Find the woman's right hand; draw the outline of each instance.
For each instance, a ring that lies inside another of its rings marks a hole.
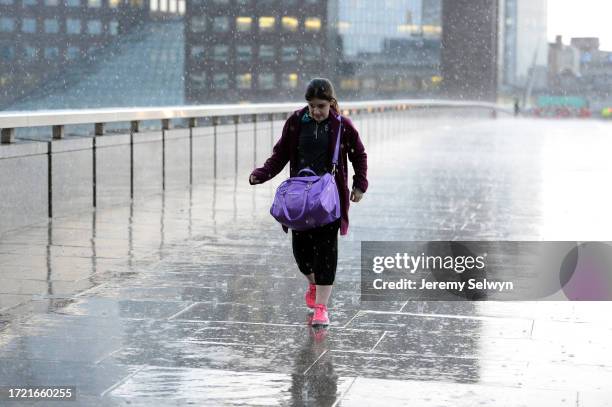
[[[251,184],[259,184],[260,182],[255,176],[251,174],[249,179]]]

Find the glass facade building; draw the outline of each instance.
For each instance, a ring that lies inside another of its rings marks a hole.
[[[548,57],[547,22],[547,0],[500,0],[504,3],[500,9],[502,13],[500,28],[503,48],[500,53],[501,57],[502,84],[511,87],[525,87],[533,69],[546,66]]]
[[[339,0],[338,9],[337,32],[340,38],[341,50],[341,61],[338,73],[339,90],[349,97],[362,98],[377,96],[386,97],[420,93],[433,91],[439,82],[439,63],[441,27],[442,0],[374,0],[370,1],[350,0]]]

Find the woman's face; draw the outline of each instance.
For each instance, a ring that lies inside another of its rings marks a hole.
[[[319,122],[325,119],[329,116],[330,102],[322,99],[314,98],[308,101],[309,111],[310,116],[316,121]]]

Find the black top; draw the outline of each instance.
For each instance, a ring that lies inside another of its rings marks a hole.
[[[300,132],[297,155],[299,166],[298,171],[308,167],[320,176],[327,172],[331,171],[327,157],[327,150],[329,139],[330,127],[330,122],[329,117],[318,123],[306,112],[301,119],[301,132]],[[301,174],[301,176],[306,176],[309,174]]]

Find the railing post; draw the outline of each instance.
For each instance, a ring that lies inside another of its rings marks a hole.
[[[95,123],[95,129],[94,133],[96,136],[100,136],[104,135],[105,131],[105,124],[103,123]]]
[[[131,121],[130,124],[130,198],[133,199],[134,197],[134,134],[139,132],[140,125],[140,121]]]
[[[97,206],[97,137],[104,135],[104,123],[95,123],[94,135],[92,149],[92,159],[93,163],[92,168],[92,179],[93,195],[92,199],[93,207],[96,208]]]
[[[235,175],[239,174],[238,173],[238,125],[240,120],[240,116],[236,115],[233,118],[235,130],[234,132],[235,134],[235,152],[234,150],[235,156]]]
[[[52,138],[55,140],[63,139],[65,136],[64,126],[62,125],[55,125],[52,127],[53,135],[52,133]]]
[[[0,134],[0,143],[3,144],[10,144],[15,142],[15,129],[13,128],[2,128]]]
[[[253,126],[253,138],[254,142],[253,151],[253,167],[255,168],[257,161],[257,114],[253,114],[252,116]]]
[[[189,118],[188,122],[189,130],[189,182],[190,186],[193,185],[193,129],[198,126],[197,122],[197,118]]]
[[[48,175],[48,218],[52,218],[53,214],[53,208],[52,201],[53,197],[52,190],[52,141],[47,142],[48,149],[47,153]]]
[[[165,191],[165,185],[166,181],[165,177],[166,157],[166,150],[165,146],[166,132],[171,128],[171,124],[170,119],[161,119],[162,139],[162,191]]]
[[[214,151],[213,158],[213,176],[216,180],[217,176],[217,137],[219,121],[219,117],[215,116],[212,118],[213,128],[213,153]]]
[[[270,148],[272,151],[274,144],[274,127],[273,120],[274,116],[271,112],[268,116],[268,118],[270,125]]]

